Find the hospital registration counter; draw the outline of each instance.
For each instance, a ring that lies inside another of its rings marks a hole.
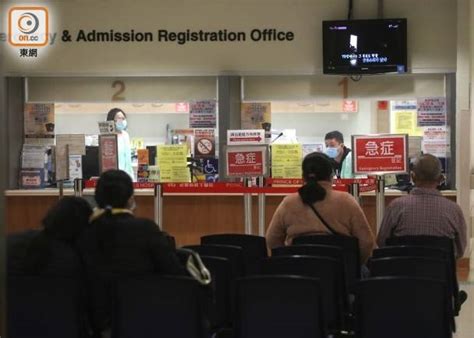
[[[242,194],[217,193],[213,194],[187,193],[165,193],[163,199],[163,230],[175,237],[178,246],[199,243],[200,237],[207,234],[224,233],[245,233],[244,199]],[[6,207],[7,233],[12,233],[30,229],[39,228],[42,219],[47,211],[58,199],[59,193],[57,189],[47,189],[43,190],[6,190]],[[137,206],[135,213],[139,217],[154,218],[154,191],[150,189],[136,189],[135,194]],[[376,232],[376,200],[374,191],[360,194],[361,205],[374,232]],[[265,204],[265,228],[268,226],[274,212],[284,197],[284,194],[267,194]],[[253,234],[258,234],[258,199],[256,195],[252,197],[252,216]],[[402,191],[386,190],[385,195],[385,204],[387,205],[393,200],[403,195]],[[456,191],[443,191],[442,195],[456,202]],[[89,200],[93,201],[93,189],[86,189],[83,196]],[[73,195],[73,191],[66,189],[64,195]]]

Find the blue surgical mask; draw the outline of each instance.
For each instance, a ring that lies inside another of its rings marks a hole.
[[[120,120],[115,122],[116,128],[118,131],[122,131],[126,129],[127,127],[127,120]]]
[[[334,159],[335,158],[338,156],[338,148],[334,147],[327,147],[325,151],[326,155],[329,157]]]

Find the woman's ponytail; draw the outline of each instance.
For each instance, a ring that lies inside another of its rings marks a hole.
[[[317,182],[320,181],[331,181],[333,170],[332,165],[328,156],[322,153],[315,152],[306,156],[303,161],[302,166],[303,176],[305,183],[298,191],[303,203],[310,205],[316,202],[323,200],[326,196],[326,191],[322,185]]]
[[[298,192],[303,202],[304,203],[309,205],[322,200],[326,197],[326,191],[317,181],[313,179],[306,182],[307,183],[300,188],[299,188]]]

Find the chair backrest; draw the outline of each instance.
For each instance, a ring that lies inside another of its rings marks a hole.
[[[450,327],[450,316],[447,312],[447,297],[444,291],[446,287],[444,282],[437,280],[403,277],[378,277],[360,281],[355,288],[356,301],[355,305],[356,325],[356,337],[365,338],[418,338],[422,337],[439,338],[452,338]]]
[[[156,276],[144,276],[131,279],[118,280],[116,290],[114,312],[112,322],[112,338],[121,338],[149,337],[151,332],[156,332],[157,336],[171,338],[187,337],[192,338],[201,338],[208,337],[208,328],[207,324],[204,288],[199,285],[193,278],[188,277],[168,276],[164,277]]]
[[[219,327],[230,326],[231,322],[231,311],[232,277],[231,266],[227,258],[208,256],[200,256],[203,262],[210,272],[212,277],[211,285],[213,292],[212,306],[209,312],[214,327]]]
[[[457,278],[456,265],[456,261],[454,249],[454,245],[452,239],[445,237],[432,236],[422,235],[418,235],[414,236],[397,236],[391,237],[386,240],[386,244],[392,246],[401,245],[422,246],[427,247],[431,247],[441,249],[448,253],[448,261],[450,265],[451,280],[451,284],[453,289],[453,295],[456,300],[458,298],[459,288]]]
[[[321,305],[321,293],[318,279],[296,276],[252,276],[239,279],[237,289],[237,303],[235,321],[236,338],[260,338],[264,337],[281,338],[295,337],[302,338],[319,338],[326,337],[323,321],[323,311]]]
[[[346,300],[345,287],[343,279],[343,266],[341,262],[333,258],[312,256],[276,256],[262,260],[261,265],[261,273],[264,275],[298,275],[308,277],[319,278],[321,287],[323,307],[325,314],[325,320],[329,329],[335,329],[342,328],[343,324],[343,313],[346,308]]]
[[[404,257],[409,256],[424,257],[442,259],[448,260],[449,256],[447,252],[439,248],[413,245],[399,245],[395,246],[390,246],[373,249],[372,258],[397,257]]]
[[[333,258],[340,262],[344,267],[344,272],[343,276],[344,280],[344,284],[346,285],[346,290],[348,289],[348,285],[346,275],[348,272],[348,266],[346,263],[344,256],[344,251],[340,247],[334,246],[325,245],[307,244],[303,244],[299,245],[293,245],[289,246],[279,247],[272,249],[272,257],[276,256],[280,256],[303,255],[309,256],[328,257]]]
[[[411,256],[407,256],[405,257],[388,257],[371,259],[369,265],[371,276],[377,277],[384,276],[402,276],[435,279],[441,280],[448,283],[449,279],[447,266],[448,264],[446,260],[431,258]]]
[[[317,244],[335,246],[340,247],[344,253],[346,264],[346,278],[349,285],[353,285],[360,277],[360,271],[361,267],[360,258],[360,250],[357,238],[348,236],[319,235],[313,235],[309,236],[302,236],[294,238],[292,244],[296,245],[303,244]]]
[[[265,238],[260,236],[240,234],[217,234],[213,235],[208,235],[201,237],[201,244],[204,245],[214,244],[223,245],[232,245],[241,247],[243,249],[243,253],[245,264],[245,274],[248,275],[256,272],[258,268],[258,264],[259,260],[268,256]]]
[[[231,265],[232,273],[232,277],[235,279],[244,276],[244,265],[245,265],[242,247],[233,245],[214,245],[210,244],[208,245],[192,245],[184,246],[183,248],[191,249],[195,251],[202,256],[211,256],[220,257],[228,259]]]
[[[60,338],[68,337],[75,338],[84,337],[87,329],[84,325],[86,316],[83,290],[77,280],[54,277],[9,276],[7,283],[7,336],[13,338],[29,338],[37,337]]]

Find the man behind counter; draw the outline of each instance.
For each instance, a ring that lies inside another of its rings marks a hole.
[[[325,153],[331,158],[331,162],[336,176],[339,178],[353,178],[351,149],[347,148],[344,144],[344,137],[342,133],[338,131],[331,131],[325,135],[325,143],[326,149]]]

